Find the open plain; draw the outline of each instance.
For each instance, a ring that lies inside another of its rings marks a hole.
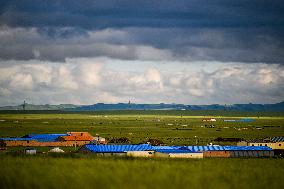
[[[115,157],[105,158],[77,153],[78,148],[68,147],[63,148],[67,153],[59,155],[46,154],[50,147],[40,147],[36,149],[41,152],[34,156],[18,154],[25,147],[10,147],[0,154],[1,167],[0,172],[0,186],[7,188],[129,188],[208,188],[282,188],[284,184],[283,180],[284,160],[280,158],[213,158],[197,160],[164,159],[156,158],[121,158]],[[236,141],[227,139],[250,139],[277,136],[284,136],[284,117],[272,115],[259,116],[235,114],[225,115],[198,113],[175,111],[160,111],[155,112],[139,111],[107,111],[109,112],[65,113],[39,113],[31,112],[4,113],[0,114],[0,137],[19,137],[31,133],[65,133],[71,131],[86,131],[95,136],[105,137],[108,141],[120,138],[128,138],[126,142],[135,144],[147,142],[151,139],[166,145],[205,145],[210,143],[222,145],[235,145]],[[242,118],[249,118],[255,120],[252,122],[227,122],[223,120],[236,120]],[[217,122],[203,122],[203,118],[215,118]]]

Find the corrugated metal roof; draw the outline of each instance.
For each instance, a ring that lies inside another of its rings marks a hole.
[[[260,139],[256,139],[246,140],[246,142],[251,143],[271,143],[280,142],[284,142],[284,137],[271,137],[273,138]]]
[[[182,147],[180,146],[152,146],[154,150],[167,150],[178,149]]]
[[[248,140],[245,142],[252,143],[271,143],[272,141],[272,143],[274,142],[269,139],[250,139],[252,140]]]
[[[266,146],[187,146],[188,149],[192,151],[256,151],[258,150],[263,151],[272,150],[272,149]]]
[[[271,148],[264,146],[152,146],[147,144],[135,145],[101,145],[87,144],[86,146],[85,144],[85,149],[95,153],[121,153],[129,151],[151,151],[151,150],[163,153],[192,153],[206,151],[268,151],[272,150]]]
[[[284,137],[273,137],[272,136],[271,141],[276,142],[284,142]]]
[[[85,144],[85,149],[86,149],[92,152],[99,153],[121,153],[129,151],[152,151],[153,149],[153,147],[152,146],[147,144],[133,145],[101,145],[87,144],[86,146]]]
[[[235,151],[252,150],[272,150],[271,148],[264,146],[213,146],[209,145],[211,146],[153,146],[153,149],[157,151],[162,150],[186,150],[186,149],[192,152],[205,151]]]

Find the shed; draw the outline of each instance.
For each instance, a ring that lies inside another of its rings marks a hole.
[[[271,138],[262,139],[250,140],[242,141],[237,143],[238,146],[267,146],[273,149],[274,150],[284,150],[284,137],[273,137]]]
[[[153,151],[153,147],[151,145],[147,144],[129,145],[102,145],[90,144],[86,144],[79,150],[82,152],[89,152],[99,154],[104,156],[107,155],[127,155],[127,152],[134,152],[131,154],[135,154],[138,155],[137,151],[141,152],[144,151],[151,152]]]
[[[214,118],[205,118],[201,121],[206,122],[216,122],[216,119]]]
[[[37,150],[33,148],[27,148],[29,149],[25,149],[25,154],[33,155],[36,154]]]
[[[47,152],[58,153],[64,153],[64,150],[63,150],[58,147],[56,147],[51,149]]]

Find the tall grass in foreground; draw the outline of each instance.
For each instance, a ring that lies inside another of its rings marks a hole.
[[[255,188],[284,188],[284,159],[204,159],[200,160],[154,159],[133,159],[111,158],[68,158],[64,157],[60,158],[44,157],[15,157],[5,156],[0,158],[1,167],[0,170],[0,188],[77,188],[81,189],[86,188],[103,188],[101,189],[114,188],[137,189],[148,188],[152,189],[159,188]]]

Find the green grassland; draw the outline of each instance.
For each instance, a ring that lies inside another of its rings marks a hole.
[[[24,155],[17,153],[22,147],[8,148],[8,153],[0,152],[0,188],[112,188],[138,189],[146,188],[258,188],[284,188],[284,160],[276,158],[211,158],[197,160],[193,159],[125,158],[104,158],[88,155],[74,153],[75,148],[71,147],[62,148],[70,154],[55,155],[40,153],[35,156]],[[114,137],[128,137],[132,143],[143,143],[151,139],[158,139],[168,145],[195,145],[197,141],[199,145],[205,145],[209,143],[229,145],[235,144],[235,142],[215,142],[216,137],[241,138],[245,139],[278,136],[284,136],[284,118],[275,114],[255,114],[239,113],[221,114],[206,112],[193,112],[167,111],[116,111],[75,113],[71,112],[36,112],[32,111],[22,112],[0,112],[0,137],[17,137],[32,133],[64,133],[70,131],[84,131],[110,139]],[[244,117],[254,118],[256,122],[224,122],[223,119],[237,119]],[[203,117],[215,117],[218,122],[202,122]],[[50,147],[39,147],[38,152],[47,152]],[[214,129],[210,127],[213,123]]]
[[[161,114],[153,115],[151,110],[148,115],[146,110],[139,114],[132,114],[125,110],[125,114],[118,114],[117,111],[109,112],[97,112],[78,114],[80,113],[44,114],[0,114],[0,137],[11,137],[22,136],[31,133],[64,133],[70,131],[85,131],[89,132],[93,135],[98,135],[110,139],[114,137],[127,137],[133,143],[144,143],[151,139],[158,139],[168,145],[192,145],[196,144],[196,140],[195,136],[197,136],[198,145],[205,145],[211,142],[218,144],[231,145],[236,143],[230,142],[218,142],[214,141],[217,137],[250,139],[255,138],[262,138],[276,136],[284,136],[284,117],[269,117],[268,115],[264,117],[250,116],[250,118],[254,118],[255,122],[224,122],[223,119],[238,119],[246,116],[239,116],[233,115],[229,116],[197,115],[180,115],[180,112],[176,112],[176,114],[166,115]],[[203,117],[213,117],[217,119],[217,122],[202,122]],[[214,124],[214,128],[208,128]]]
[[[167,159],[119,158],[97,158],[89,157],[85,158],[51,157],[50,158],[37,156],[33,157],[16,157],[0,156],[1,167],[0,172],[0,188],[62,188],[102,188],[106,189],[110,188],[139,189],[149,188],[153,189],[158,188],[213,188],[211,189],[227,188],[284,188],[284,183],[283,177],[284,173],[284,164],[282,159],[203,159],[199,160],[187,159]]]

